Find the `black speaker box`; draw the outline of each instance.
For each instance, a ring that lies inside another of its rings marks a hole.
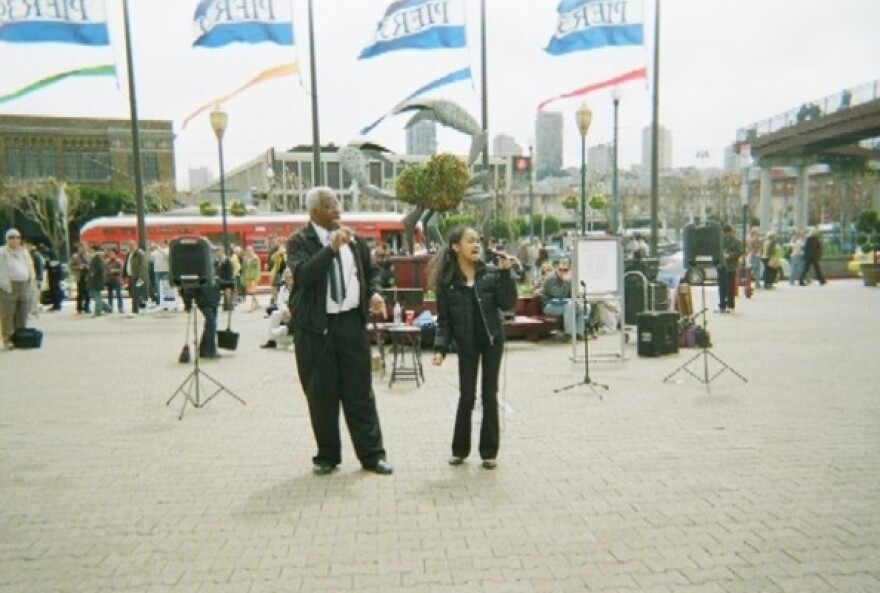
[[[208,240],[202,237],[192,236],[174,238],[169,245],[169,274],[172,285],[178,286],[209,285],[214,283],[214,269],[212,253],[212,246]]]
[[[708,221],[703,224],[687,223],[683,229],[683,262],[685,267],[696,265],[716,266],[720,263],[722,255],[722,234],[721,225],[715,221]]]
[[[652,311],[638,314],[637,319],[637,352],[639,357],[656,357],[678,352],[678,314],[670,311]]]
[[[624,325],[634,326],[637,322],[637,315],[647,310],[648,306],[648,301],[650,297],[648,293],[648,281],[643,275],[633,273],[624,275]]]

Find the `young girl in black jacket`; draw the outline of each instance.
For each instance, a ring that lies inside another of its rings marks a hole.
[[[482,360],[482,420],[480,433],[479,450],[485,469],[495,468],[499,444],[498,380],[504,344],[503,311],[514,309],[517,297],[516,287],[510,271],[512,260],[499,253],[497,265],[485,264],[481,259],[481,245],[479,235],[473,228],[463,227],[454,230],[449,236],[446,247],[437,254],[434,269],[437,316],[433,363],[436,367],[443,363],[451,341],[455,340],[458,352],[460,393],[453,437],[450,465],[461,465],[471,452],[471,421],[476,395],[477,374]]]

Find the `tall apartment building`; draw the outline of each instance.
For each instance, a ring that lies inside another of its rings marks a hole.
[[[672,158],[673,146],[672,133],[662,126],[658,126],[658,134],[659,170],[663,171],[672,169]],[[652,160],[652,127],[648,126],[643,129],[642,138],[642,167],[646,174],[650,176]]]
[[[535,131],[535,175],[539,179],[562,171],[563,157],[562,151],[563,143],[562,133],[563,125],[563,116],[561,112],[541,112],[537,113]]]
[[[491,154],[494,156],[503,157],[518,156],[522,154],[522,147],[517,143],[513,137],[503,134],[497,134],[493,140]]]
[[[606,143],[587,148],[587,171],[590,175],[601,176],[610,176],[613,172],[613,145],[610,143]]]
[[[406,130],[406,154],[411,155],[435,155],[437,150],[436,123],[429,120],[422,120]]]
[[[189,187],[192,189],[201,187],[207,185],[213,178],[211,171],[207,166],[201,166],[199,167],[190,167],[188,171],[189,183]]]

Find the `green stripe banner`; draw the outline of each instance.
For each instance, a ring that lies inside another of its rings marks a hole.
[[[111,64],[103,64],[69,71],[56,74],[37,81],[6,95],[0,96],[0,104],[12,101],[66,79],[74,77],[97,76],[116,76],[116,70],[115,65]]]

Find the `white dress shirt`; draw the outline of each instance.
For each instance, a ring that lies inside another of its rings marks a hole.
[[[329,276],[327,282],[326,313],[331,314],[337,314],[357,308],[359,305],[360,289],[353,252],[347,243],[340,247],[339,252],[342,268],[342,281],[344,298],[342,303],[336,303],[332,298]],[[312,222],[314,228],[324,246],[329,246],[333,236],[331,232]]]

